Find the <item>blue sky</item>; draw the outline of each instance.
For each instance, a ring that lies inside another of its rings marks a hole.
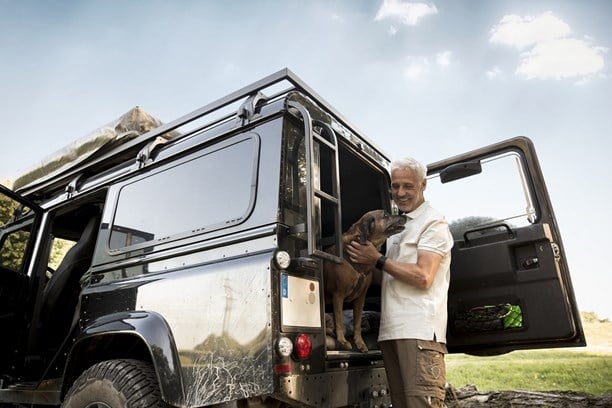
[[[0,0],[0,122],[3,126],[0,179],[15,178],[35,162],[114,119],[136,105],[164,121],[170,121],[286,66],[291,69],[392,157],[411,155],[427,163],[519,135],[527,135],[534,141],[560,228],[580,308],[612,319],[611,272],[604,258],[612,243],[608,204],[612,199],[612,141],[612,72],[610,68],[612,40],[612,2],[601,0],[402,1],[398,0],[170,1],[107,0],[103,1]]]

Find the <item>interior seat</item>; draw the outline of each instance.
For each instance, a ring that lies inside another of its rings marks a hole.
[[[80,279],[90,267],[94,251],[101,216],[97,213],[90,216],[76,244],[70,248],[46,285],[43,292],[43,298],[41,310],[41,324],[46,328],[45,332],[49,334],[54,333],[63,338],[71,325],[79,299],[81,288]]]

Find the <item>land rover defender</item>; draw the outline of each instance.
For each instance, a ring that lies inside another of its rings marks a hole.
[[[340,234],[369,209],[395,210],[389,196],[389,157],[289,69],[283,69],[165,125],[138,108],[50,157],[18,179],[12,190],[0,187],[0,406],[62,405],[67,407],[226,406],[390,407],[384,367],[376,339],[381,287],[370,286],[361,325],[369,349],[368,353],[336,347],[325,325],[332,310],[323,300],[323,260],[339,261],[341,252],[325,251],[332,244],[341,249]],[[448,218],[454,237],[448,312],[448,347],[450,352],[489,355],[520,349],[582,346],[585,342],[562,243],[532,142],[527,137],[518,137],[429,165],[427,197]],[[410,130],[403,136],[409,146]]]

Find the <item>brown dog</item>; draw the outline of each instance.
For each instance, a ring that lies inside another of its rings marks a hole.
[[[407,218],[402,215],[391,215],[382,210],[374,210],[366,213],[342,235],[343,254],[342,252],[343,263],[336,263],[329,261],[324,261],[324,287],[325,303],[333,303],[335,333],[337,341],[347,350],[352,350],[351,343],[346,340],[343,318],[343,303],[353,302],[353,313],[354,343],[361,352],[368,352],[367,347],[361,336],[361,319],[367,290],[372,280],[372,266],[352,263],[345,248],[351,241],[358,240],[362,243],[370,241],[379,251],[388,237],[402,231]],[[335,246],[328,248],[329,253],[335,253]]]

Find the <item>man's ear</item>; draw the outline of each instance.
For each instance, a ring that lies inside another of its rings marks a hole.
[[[426,189],[427,183],[427,178],[424,178],[422,182],[422,190],[424,191]]]

